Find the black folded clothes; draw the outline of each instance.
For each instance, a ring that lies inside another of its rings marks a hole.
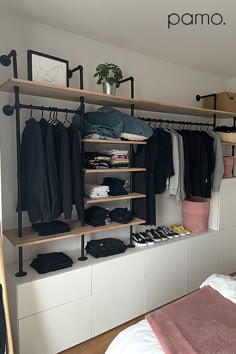
[[[120,223],[126,223],[130,222],[133,218],[133,216],[131,212],[126,208],[117,208],[110,212],[109,211],[108,209],[103,208],[96,206],[91,207],[85,210],[85,221],[86,223],[95,227],[100,226],[107,225],[111,223],[111,221],[114,221]]]
[[[124,243],[124,242],[118,239],[110,238],[106,238],[104,239],[96,240],[92,240],[88,242],[86,248],[86,252],[90,254],[94,257],[97,258],[101,257],[105,257],[121,253],[124,253],[127,247]]]
[[[38,273],[43,274],[53,271],[54,271],[70,267],[72,267],[73,263],[73,261],[70,257],[65,254],[61,252],[55,252],[51,253],[43,254],[38,254],[36,258],[35,257],[31,263],[31,267],[35,269]]]
[[[133,220],[133,217],[132,212],[127,209],[129,208],[117,208],[113,210],[110,213],[111,220],[116,222],[125,224],[128,223]]]
[[[39,234],[39,236],[45,236],[55,234],[65,233],[70,231],[70,226],[66,223],[59,220],[53,220],[55,221],[40,223],[36,223],[32,224],[32,226],[33,230]]]
[[[109,186],[109,190],[108,194],[111,195],[115,196],[120,195],[127,195],[128,193],[127,189],[126,191],[127,184],[128,182],[124,180],[114,177],[107,177],[103,179],[103,181],[102,185],[104,185]]]

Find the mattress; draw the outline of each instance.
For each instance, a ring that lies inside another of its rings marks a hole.
[[[105,354],[163,354],[164,352],[157,338],[153,332],[149,324],[146,320],[142,320],[136,324],[131,326],[119,333],[109,346]],[[236,280],[228,276],[213,274],[204,281],[200,287],[210,286],[217,291],[223,296],[231,301],[236,304]]]

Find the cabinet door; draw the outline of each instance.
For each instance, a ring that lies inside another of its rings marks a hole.
[[[144,271],[143,252],[120,257],[92,266],[92,328],[93,326],[92,336],[95,336],[132,319],[144,313]]]
[[[223,179],[221,184],[220,193],[220,197],[219,218],[219,228],[220,230],[233,227],[236,227],[235,207],[236,191],[236,178],[231,178],[233,179]]]
[[[218,238],[219,232],[215,231],[207,234],[203,234],[198,236],[193,236],[187,239],[187,250],[186,273],[186,292],[188,293],[198,289],[202,282],[209,276],[217,272],[217,262],[218,242]]]
[[[91,298],[87,297],[80,300],[69,303],[41,313],[19,320],[19,332],[20,354],[54,354],[71,347],[79,343],[91,338]]]
[[[181,240],[176,242],[172,242],[168,244],[155,247],[146,253],[145,260],[146,286],[146,307],[145,311],[148,312],[185,294],[185,240]]]
[[[218,273],[223,274],[230,274],[236,272],[236,227],[228,229],[222,230],[219,233],[219,241],[218,260]]]

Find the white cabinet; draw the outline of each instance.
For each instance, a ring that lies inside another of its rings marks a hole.
[[[236,178],[231,178],[229,179],[223,179],[221,183],[220,191],[216,193],[213,193],[211,203],[209,227],[218,230],[226,229],[227,228],[236,227],[235,205],[236,195]]]
[[[146,292],[146,297],[145,312],[150,311],[185,294],[185,239],[180,242],[174,242],[154,248],[148,252],[146,252],[145,259],[145,270]]]
[[[23,318],[52,308],[90,295],[91,293],[91,270],[89,266],[88,268],[77,269],[73,271],[66,271],[66,272],[30,282],[25,283],[18,286],[18,319]]]
[[[236,272],[236,227],[228,229],[222,230],[219,233],[219,241],[218,260],[218,272],[221,274],[230,274]]]
[[[198,289],[202,282],[210,275],[217,272],[217,263],[218,241],[218,236],[219,232],[213,231],[207,234],[203,234],[198,236],[192,236],[186,240],[187,244],[187,248],[186,269],[186,293],[188,293]]]
[[[132,319],[144,313],[145,312],[144,305],[145,288],[144,283],[144,271],[143,252],[128,255],[92,266],[92,336],[95,336]]]
[[[20,354],[55,354],[63,350],[71,347],[81,342],[91,338],[91,297],[87,297],[40,313],[32,316],[19,320],[19,332]]]

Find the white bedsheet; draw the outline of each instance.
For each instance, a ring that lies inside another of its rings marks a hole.
[[[146,320],[143,320],[138,323],[134,325],[129,327],[118,334],[118,335],[112,342],[105,353],[106,354],[163,354],[164,352],[161,346],[151,328]],[[213,274],[204,281],[200,287],[201,288],[204,286],[210,286],[217,291],[223,296],[236,304],[236,280],[232,277],[223,275]]]

